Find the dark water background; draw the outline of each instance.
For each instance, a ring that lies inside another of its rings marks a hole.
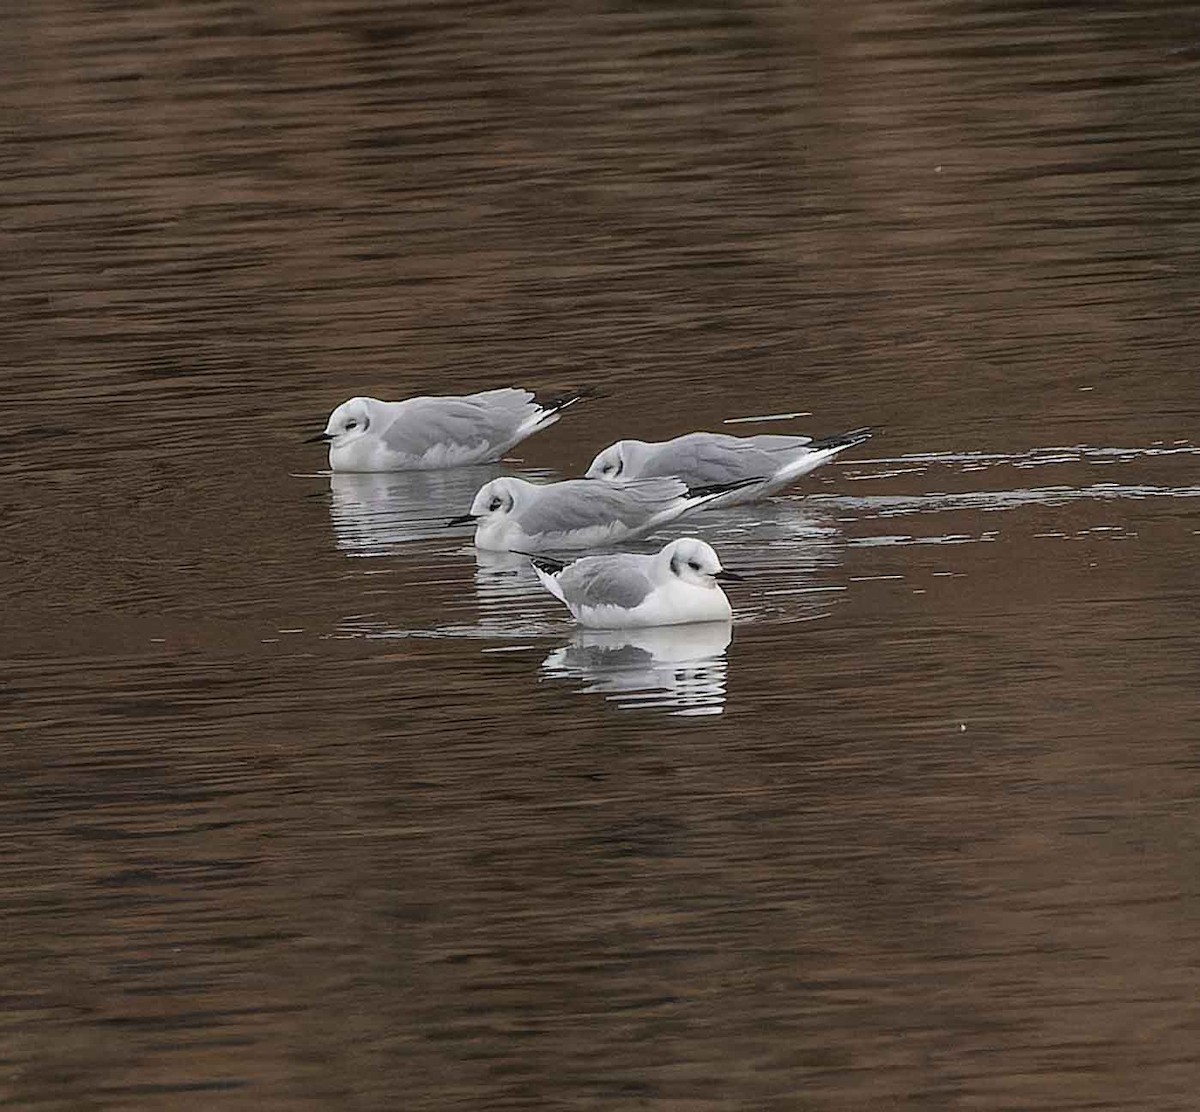
[[[146,2],[5,3],[0,53],[0,271],[3,660],[0,684],[0,1103],[18,1109],[488,1110],[1196,1109],[1200,1083],[1200,646],[1197,598],[1200,378],[1200,14],[1193,4],[873,0],[795,3]],[[551,391],[586,381],[606,390],[499,469],[570,476],[619,435],[660,438],[746,415],[803,409],[799,432],[879,425],[877,438],[765,507],[694,520],[732,566],[750,570],[727,635],[579,635],[519,563],[476,557],[463,534],[438,528],[492,472],[333,479],[302,439],[347,395],[471,390],[514,382]]]

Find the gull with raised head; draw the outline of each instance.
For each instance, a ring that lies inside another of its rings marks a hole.
[[[440,469],[495,461],[516,444],[557,422],[563,411],[591,393],[583,389],[545,403],[538,403],[532,392],[514,386],[462,396],[421,396],[393,403],[367,397],[354,397],[332,410],[324,431],[308,440],[329,445],[329,464],[332,471],[373,472]]]
[[[745,437],[703,432],[690,433],[664,442],[649,442],[633,439],[620,440],[598,454],[586,472],[586,478],[620,482],[654,476],[676,476],[690,485],[711,485],[755,478],[717,500],[717,507],[754,501],[771,495],[830,460],[843,451],[870,438],[871,431],[865,428],[816,440],[807,436],[761,435]]]
[[[676,478],[652,478],[623,483],[597,483],[583,479],[537,484],[513,477],[501,477],[488,482],[477,492],[469,512],[451,520],[447,525],[476,524],[474,543],[478,548],[522,552],[595,548],[640,538],[693,510],[709,504],[728,492],[755,479],[708,487],[691,488]]]
[[[584,557],[569,564],[538,555],[528,557],[542,586],[564,603],[581,626],[596,629],[617,629],[729,620],[733,611],[717,580],[739,580],[743,577],[724,569],[714,548],[696,537],[683,537],[670,542],[653,555],[619,554]]]

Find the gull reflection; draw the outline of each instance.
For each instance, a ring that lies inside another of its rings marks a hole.
[[[475,599],[479,614],[479,628],[490,633],[502,632],[517,636],[537,635],[557,626],[548,624],[547,617],[557,605],[537,582],[526,556],[510,552],[472,549],[476,565],[474,576]]]
[[[529,559],[525,554],[508,551],[498,551],[474,548],[473,552],[476,565],[476,584],[482,596],[488,596],[490,589],[489,584],[498,580],[506,579],[510,580],[529,568]],[[530,583],[537,585],[531,573],[528,579]]]
[[[447,520],[464,512],[481,486],[503,472],[499,464],[441,470],[382,473],[334,473],[330,475],[331,515],[337,548],[354,556],[394,555],[404,544],[417,540],[444,539]]]
[[[583,692],[600,694],[626,708],[654,709],[677,715],[718,715],[724,710],[727,666],[726,651],[732,637],[732,624],[725,621],[684,625],[608,631],[579,630],[567,644],[551,653],[542,664],[543,672],[554,678],[583,680]]]

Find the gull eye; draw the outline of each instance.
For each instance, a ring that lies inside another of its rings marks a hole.
[[[353,429],[357,427],[357,420],[351,420],[346,423],[345,428],[348,431]]]
[[[493,512],[501,508],[503,504],[502,499],[496,497],[493,498],[488,507],[490,512]]]
[[[696,571],[700,571],[701,569],[700,565],[696,560],[688,561],[688,566],[692,569]]]

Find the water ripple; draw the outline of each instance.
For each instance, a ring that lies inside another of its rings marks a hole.
[[[338,548],[349,555],[364,557],[396,555],[413,541],[444,539],[447,520],[468,511],[474,496],[481,486],[502,474],[514,473],[534,481],[545,478],[548,472],[528,470],[514,472],[500,464],[442,470],[386,473],[334,473],[329,475],[331,521]]]
[[[1149,485],[1097,483],[1086,487],[1061,486],[1004,490],[957,492],[935,492],[901,495],[878,495],[858,498],[841,495],[812,495],[809,499],[825,507],[858,511],[865,517],[885,518],[918,513],[933,513],[969,509],[985,512],[997,512],[1030,505],[1059,506],[1079,501],[1166,498],[1190,499],[1200,497],[1200,487],[1160,487]]]
[[[542,663],[543,674],[549,678],[572,680],[582,683],[581,693],[600,694],[624,709],[656,710],[679,716],[719,715],[723,712],[727,681],[726,651],[733,635],[731,623],[721,622],[635,630],[601,631],[579,630],[567,644],[551,652]]]

